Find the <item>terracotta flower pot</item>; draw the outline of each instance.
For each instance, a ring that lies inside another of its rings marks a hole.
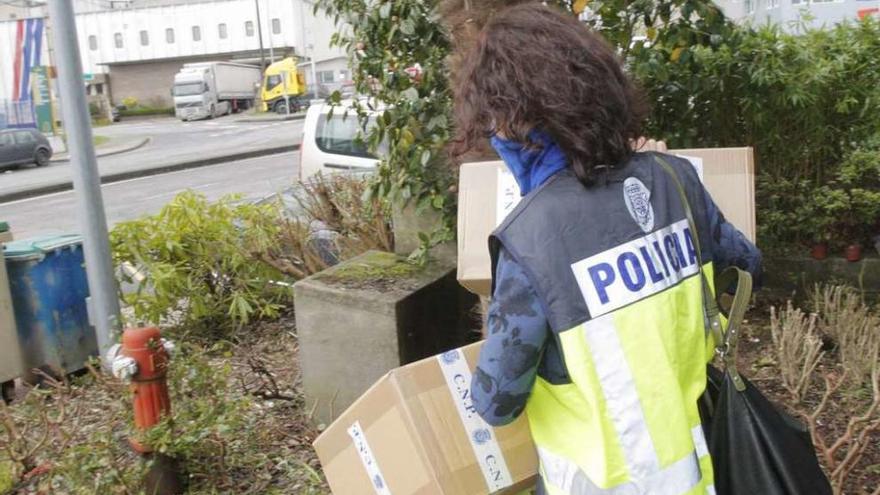
[[[818,243],[814,244],[811,250],[811,257],[816,260],[822,260],[828,257],[828,248],[827,244],[823,243]]]
[[[847,261],[854,262],[861,260],[862,254],[862,249],[861,245],[857,244],[852,244],[847,246],[845,250],[845,257]]]

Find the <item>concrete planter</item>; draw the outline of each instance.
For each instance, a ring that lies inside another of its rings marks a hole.
[[[422,268],[407,264],[398,255],[371,251],[299,282],[295,286],[295,307],[299,341],[299,354],[307,406],[315,410],[314,421],[327,424],[347,407],[378,379],[393,368],[475,341],[479,338],[480,324],[477,313],[478,298],[460,287],[455,278],[455,265],[451,258],[433,260]]]

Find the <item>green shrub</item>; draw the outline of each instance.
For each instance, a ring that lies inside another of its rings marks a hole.
[[[880,152],[875,149],[859,148],[848,155],[836,166],[836,174],[824,184],[808,179],[773,178],[767,175],[759,175],[757,184],[758,220],[758,232],[763,248],[773,251],[789,252],[796,248],[823,241],[836,251],[852,243],[872,245],[872,237],[880,233]],[[868,141],[867,146],[872,146],[873,141]]]
[[[835,246],[840,247],[854,243],[865,245],[872,245],[872,237],[880,233],[880,150],[858,149],[845,158],[840,165],[835,178],[828,184],[818,189],[815,195],[820,210],[824,215],[836,219],[833,223]]]
[[[809,30],[803,35],[786,34],[776,27],[731,26],[720,44],[689,47],[690,56],[686,62],[661,64],[651,53],[631,56],[630,67],[647,90],[653,109],[649,126],[652,135],[665,138],[672,147],[711,146],[754,146],[759,173],[775,178],[813,179],[817,185],[835,176],[842,158],[868,140],[880,127],[880,70],[874,60],[880,45],[880,22],[867,18],[859,23],[844,23],[827,30]]]
[[[864,243],[877,233],[878,150],[876,133],[880,126],[880,68],[874,61],[880,45],[880,22],[867,18],[857,23],[844,23],[828,29],[809,29],[802,35],[787,34],[777,27],[729,26],[718,43],[684,46],[677,62],[663,56],[665,48],[653,46],[632,52],[627,62],[646,90],[653,109],[648,125],[650,135],[665,138],[671,147],[754,146],[758,174],[756,196],[760,246],[773,250],[790,251],[815,241],[830,241],[834,247],[855,241]]]
[[[182,326],[202,330],[226,331],[245,323],[254,318],[274,317],[290,297],[290,290],[271,282],[286,278],[268,264],[258,261],[258,254],[278,248],[280,214],[276,205],[255,205],[236,202],[236,196],[228,196],[215,203],[210,202],[202,195],[189,191],[177,196],[156,215],[117,225],[110,234],[114,260],[118,266],[126,264],[143,272],[147,277],[138,282],[129,275],[128,282],[137,282],[137,291],[123,295],[124,302],[131,307],[136,320],[154,323],[170,321]]]
[[[160,115],[174,115],[174,107],[127,107],[119,112],[121,117],[141,116]]]

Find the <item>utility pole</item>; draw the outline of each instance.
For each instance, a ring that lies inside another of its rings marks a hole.
[[[83,74],[72,1],[66,0],[49,0],[49,14],[53,23],[53,36],[58,72],[58,85],[65,131],[67,135],[76,201],[76,213],[79,218],[84,238],[84,254],[91,301],[91,314],[96,333],[100,355],[103,359],[120,329],[120,309],[117,297],[117,287],[111,258],[106,219],[95,152],[93,146],[90,119],[83,82]]]
[[[255,4],[256,14],[257,30],[258,34],[260,55],[261,63],[261,71],[265,70],[266,66],[265,59],[263,44],[262,31],[261,24],[262,24],[259,5],[259,0],[254,0]]]

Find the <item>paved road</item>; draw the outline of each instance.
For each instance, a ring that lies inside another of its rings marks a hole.
[[[179,192],[190,189],[204,193],[210,200],[215,200],[228,193],[240,193],[249,198],[257,199],[279,191],[291,183],[298,176],[299,155],[295,152],[250,159],[108,184],[102,188],[109,225],[156,212]],[[7,203],[0,204],[0,218],[9,222],[16,237],[20,238],[49,233],[78,232],[73,192],[64,192]]]
[[[146,169],[179,162],[196,160],[239,152],[295,144],[301,141],[302,121],[289,121],[258,123],[242,123],[233,121],[237,116],[233,115],[205,121],[182,122],[172,118],[165,118],[127,123],[121,123],[95,129],[94,133],[112,138],[128,138],[140,136],[151,136],[150,143],[139,149],[121,154],[98,158],[99,169],[102,175]],[[0,174],[0,196],[26,189],[71,181],[70,162],[61,162],[42,168],[28,167]]]

